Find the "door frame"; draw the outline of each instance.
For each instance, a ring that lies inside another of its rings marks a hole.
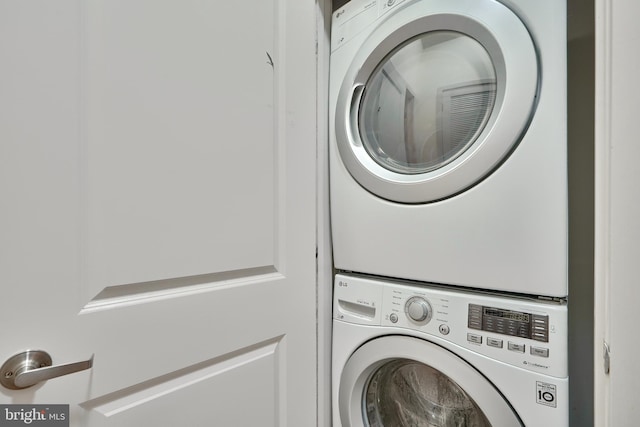
[[[595,0],[595,49],[596,53],[595,102],[595,283],[594,301],[595,309],[594,334],[594,425],[605,427],[623,425],[637,413],[636,388],[640,370],[637,360],[640,344],[634,337],[632,319],[636,317],[640,288],[636,283],[640,274],[640,265],[637,261],[640,229],[637,219],[640,212],[640,198],[636,188],[640,178],[640,171],[637,166],[640,149],[637,143],[637,116],[640,87],[637,80],[637,71],[640,67],[640,57],[636,45],[640,32],[632,18],[640,14],[640,3],[615,0]]]
[[[317,332],[317,427],[330,427],[332,422],[331,393],[331,373],[333,281],[333,264],[330,217],[329,188],[329,119],[328,115],[329,95],[329,70],[332,0],[316,0],[317,11],[317,96],[317,237]]]

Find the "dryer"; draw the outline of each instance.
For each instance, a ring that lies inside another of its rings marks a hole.
[[[360,276],[338,275],[335,282],[332,374],[334,427],[358,427],[449,426],[488,427],[543,426],[566,427],[568,423],[567,332],[567,313],[565,304],[457,291],[446,288],[377,280]]]
[[[330,198],[335,267],[339,270],[485,289],[555,297],[567,296],[567,203],[566,108],[566,5],[560,0],[352,0],[333,13],[330,76]]]

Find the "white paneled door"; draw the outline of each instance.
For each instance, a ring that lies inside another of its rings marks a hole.
[[[0,404],[69,405],[71,426],[192,426],[313,426],[316,418],[315,249],[316,5],[310,0],[255,0],[239,2],[199,0],[0,0],[0,352],[0,363],[25,350],[46,350],[54,366],[94,359],[92,368],[14,390],[0,386]],[[1,374],[15,386],[34,381],[25,372],[39,367],[18,366]]]

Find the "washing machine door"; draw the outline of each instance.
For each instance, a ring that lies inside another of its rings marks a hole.
[[[342,427],[438,427],[455,426],[478,427],[506,427],[523,426],[522,422],[506,400],[484,376],[462,359],[440,346],[417,338],[402,336],[389,336],[367,342],[352,355],[346,364],[340,379],[339,396],[339,408]]]
[[[539,66],[535,47],[527,28],[515,13],[501,3],[493,0],[431,0],[408,2],[389,14],[366,40],[351,64],[338,95],[335,120],[336,138],[340,155],[349,172],[360,185],[381,198],[402,203],[427,203],[453,196],[475,185],[497,168],[517,145],[530,122],[535,109],[539,78]]]

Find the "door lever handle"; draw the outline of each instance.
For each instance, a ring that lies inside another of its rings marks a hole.
[[[49,354],[43,351],[35,350],[30,350],[15,355],[11,357],[4,363],[0,369],[0,383],[5,387],[11,389],[22,389],[30,387],[40,382],[54,378],[89,369],[93,366],[93,354],[90,359],[84,361],[52,366],[52,360]]]

